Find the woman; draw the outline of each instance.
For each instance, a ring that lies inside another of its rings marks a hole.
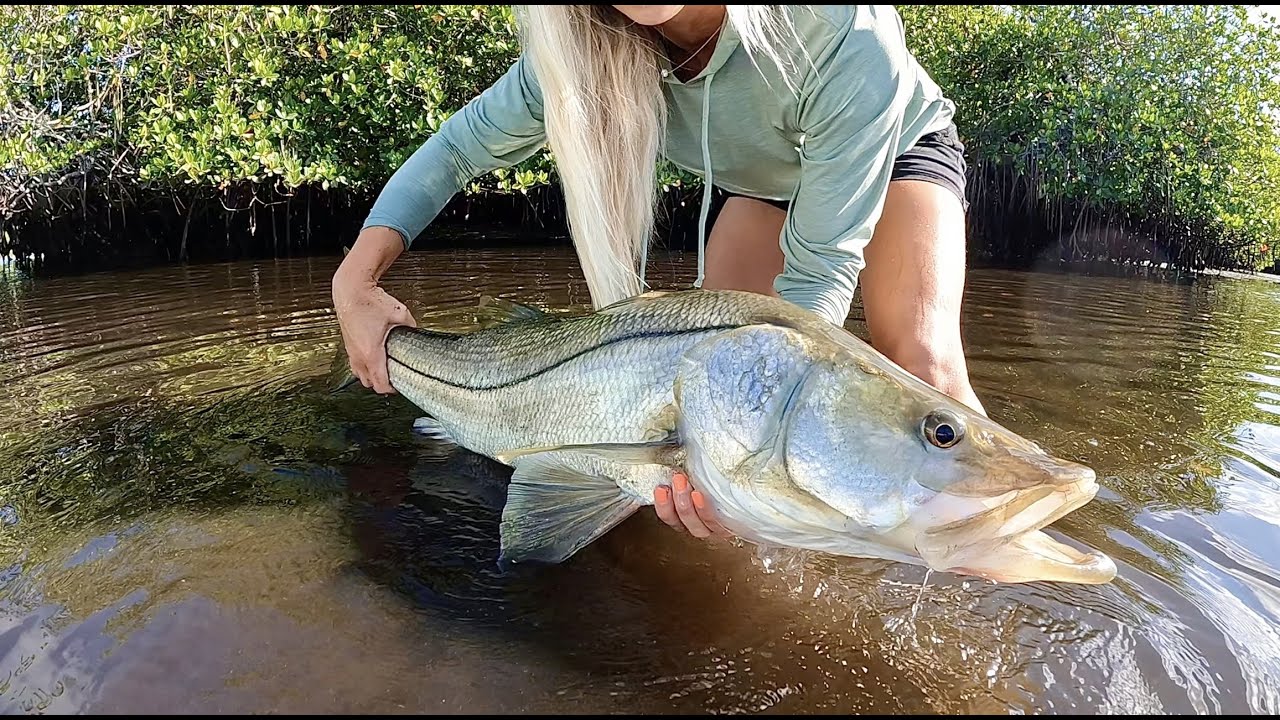
[[[333,298],[353,371],[365,386],[390,394],[383,343],[391,326],[416,324],[406,307],[378,288],[378,279],[464,184],[486,171],[519,163],[549,143],[564,187],[570,227],[594,303],[600,307],[639,293],[653,224],[658,156],[705,178],[697,286],[774,294],[843,324],[860,281],[870,340],[877,349],[925,381],[982,412],[968,379],[959,321],[965,262],[965,164],[952,120],[954,108],[906,49],[901,19],[890,6],[518,6],[523,54],[505,76],[451,118],[391,177],[334,278]],[[668,524],[701,537],[723,533],[704,497],[680,473],[654,496],[658,515]],[[713,185],[730,194],[709,233],[705,229]]]

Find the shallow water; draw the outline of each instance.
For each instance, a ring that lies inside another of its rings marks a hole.
[[[885,562],[771,555],[676,534],[643,511],[564,565],[500,575],[494,564],[507,471],[464,451],[451,453],[410,431],[416,412],[406,401],[357,390],[330,397],[323,386],[337,338],[328,285],[335,257],[31,279],[9,275],[0,284],[0,551],[0,707],[6,712],[1127,712],[1274,713],[1280,703],[1280,284],[1218,277],[1189,282],[1006,271],[972,271],[964,310],[973,384],[993,417],[1056,453],[1094,466],[1104,487],[1097,500],[1053,526],[1053,532],[1110,553],[1121,569],[1110,586],[996,585]],[[413,253],[399,262],[385,284],[426,326],[467,327],[480,294],[500,295],[545,306],[584,307],[589,300],[570,251],[559,249]],[[693,278],[693,257],[672,255],[654,260],[656,285],[676,288]],[[848,327],[864,332],[857,307]]]

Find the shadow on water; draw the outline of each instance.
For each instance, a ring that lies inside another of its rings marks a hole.
[[[0,702],[8,712],[1275,712],[1280,702],[1280,346],[1280,287],[1250,280],[1171,282],[1135,278],[985,271],[971,273],[964,328],[975,386],[992,416],[1058,454],[1093,465],[1105,486],[1097,500],[1054,526],[1053,533],[1116,557],[1121,576],[1109,586],[995,585],[884,562],[772,552],[679,536],[644,510],[563,565],[497,572],[498,525],[510,471],[496,462],[413,435],[414,407],[358,389],[330,396],[323,383],[338,338],[327,298],[332,259],[313,259],[0,283],[0,365],[12,379],[0,405],[0,595]],[[411,254],[387,283],[423,324],[466,328],[480,293],[508,296],[550,307],[584,307],[588,300],[570,254],[559,250]],[[688,283],[692,259],[673,255],[654,261],[659,288]],[[866,335],[857,307],[848,327]]]

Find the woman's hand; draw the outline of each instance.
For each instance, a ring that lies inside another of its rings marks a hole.
[[[390,329],[398,325],[416,326],[416,322],[405,305],[389,295],[378,286],[378,279],[402,251],[404,245],[397,232],[385,228],[374,227],[364,231],[335,274],[332,283],[332,296],[351,370],[364,386],[382,394],[392,394],[396,392],[389,381],[385,348],[385,340]]]
[[[672,487],[660,486],[655,491],[655,508],[660,519],[676,530],[687,530],[696,537],[703,538],[714,536],[725,538],[734,537],[717,520],[715,512],[704,494],[692,489],[685,473],[677,471],[673,476]]]

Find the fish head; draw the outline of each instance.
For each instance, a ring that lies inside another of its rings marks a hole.
[[[1057,581],[1095,584],[1109,582],[1117,572],[1113,562],[1101,553],[1084,553],[1051,538],[1042,529],[1093,500],[1099,488],[1095,471],[1086,465],[1056,456],[1037,444],[935,389],[866,345],[843,337],[830,352],[819,356],[784,424],[788,480],[849,518],[853,535],[868,535],[919,558],[932,569],[978,576],[1000,582]]]
[[[697,432],[683,432],[694,477],[724,507],[730,529],[753,541],[863,557],[883,557],[1003,582],[1050,581],[1106,583],[1116,574],[1113,562],[1102,554],[1080,552],[1047,536],[1041,529],[1092,500],[1098,490],[1096,475],[1088,466],[1060,458],[919,380],[857,339],[771,328],[724,339],[703,350],[703,385],[682,387],[682,402],[699,417]]]

